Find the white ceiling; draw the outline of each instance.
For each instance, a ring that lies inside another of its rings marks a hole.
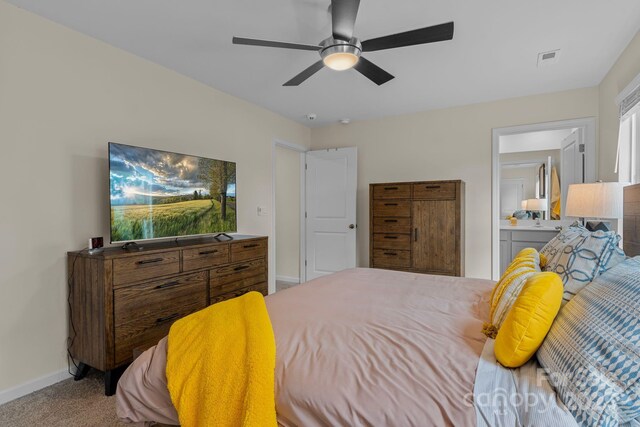
[[[298,87],[282,87],[283,83],[320,58],[315,52],[231,45],[231,37],[238,36],[312,44],[316,44],[331,34],[330,16],[327,11],[329,0],[46,0],[9,0],[9,2],[229,93],[264,107],[309,126],[334,123],[343,118],[359,120],[597,85],[640,27],[640,0],[460,0],[362,0],[354,34],[362,40],[455,20],[455,33],[453,41],[368,53],[365,57],[396,76],[380,88],[354,70],[339,72],[324,69]],[[537,53],[562,48],[559,63],[537,68]],[[306,113],[317,113],[317,119],[311,123],[305,119]]]

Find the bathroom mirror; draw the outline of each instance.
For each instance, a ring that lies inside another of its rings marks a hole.
[[[503,136],[500,139],[499,163],[500,183],[499,190],[500,204],[499,213],[500,219],[516,218],[520,220],[534,219],[551,220],[563,220],[566,195],[569,184],[583,182],[583,154],[580,150],[581,141],[580,129],[569,128],[560,130],[533,132]]]

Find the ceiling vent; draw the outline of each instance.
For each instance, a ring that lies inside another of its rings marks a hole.
[[[556,50],[539,53],[538,56],[537,66],[540,67],[557,63],[559,59],[560,55],[560,49]]]

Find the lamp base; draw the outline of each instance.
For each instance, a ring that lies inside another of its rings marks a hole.
[[[585,225],[585,228],[590,231],[594,232],[595,231],[611,231],[611,223],[607,221],[587,221]]]

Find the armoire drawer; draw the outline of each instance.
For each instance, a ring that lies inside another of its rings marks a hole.
[[[413,199],[436,200],[451,200],[456,198],[456,184],[451,182],[437,183],[425,183],[419,183],[413,184]]]
[[[409,199],[411,196],[411,186],[408,184],[382,184],[380,185],[374,185],[373,190],[373,199]]]
[[[375,233],[373,236],[373,249],[389,249],[406,250],[410,250],[411,244],[411,234],[387,234]]]
[[[407,268],[411,267],[410,251],[401,250],[379,249],[373,249],[373,267],[384,267]]]
[[[373,220],[373,229],[374,233],[411,233],[411,218],[407,218],[397,217],[393,218],[383,217],[375,217]]]
[[[396,200],[390,199],[388,200],[375,200],[373,203],[373,215],[377,217],[411,217],[411,204],[409,200]]]

